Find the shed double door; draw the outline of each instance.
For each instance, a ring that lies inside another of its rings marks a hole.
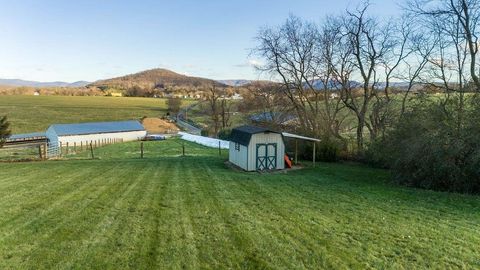
[[[277,144],[275,143],[268,143],[266,144],[256,144],[256,169],[259,170],[269,170],[276,169],[277,167]]]

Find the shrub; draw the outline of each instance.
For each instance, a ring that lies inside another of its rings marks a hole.
[[[432,101],[424,100],[411,111],[405,114],[394,128],[386,133],[385,137],[372,143],[369,148],[367,156],[371,164],[391,168],[395,179],[400,183],[405,185],[429,189],[469,193],[480,193],[480,187],[480,128],[479,124],[480,118],[480,104],[476,98],[467,98],[464,107],[459,98],[451,98],[445,101]]]
[[[218,139],[225,140],[229,140],[230,138],[231,133],[231,129],[222,129],[218,134]]]
[[[316,142],[316,160],[326,162],[335,162],[339,160],[339,153],[342,148],[342,144],[338,140],[331,138],[326,137],[321,139],[320,142]],[[304,146],[301,150],[303,153],[302,157],[311,161],[313,152],[313,144],[309,142],[304,144]]]

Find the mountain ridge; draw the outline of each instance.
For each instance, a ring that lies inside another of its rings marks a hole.
[[[68,83],[70,82],[57,81],[45,82],[28,80],[18,79],[9,79],[1,78],[0,81],[0,85],[8,86],[25,87],[83,87],[91,83],[92,82],[83,81],[79,81]]]

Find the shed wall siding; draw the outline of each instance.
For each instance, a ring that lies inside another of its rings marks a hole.
[[[58,141],[62,143],[65,146],[66,143],[72,144],[75,143],[79,144],[81,142],[86,143],[84,142],[96,141],[104,139],[123,139],[124,142],[138,140],[142,139],[146,136],[147,132],[145,131],[131,131],[129,132],[108,133],[92,134],[83,135],[61,136],[58,137]]]
[[[248,167],[250,171],[256,171],[256,143],[277,143],[277,169],[284,169],[284,164],[285,146],[281,134],[273,133],[259,133],[257,134],[253,134],[248,148]]]
[[[235,142],[230,142],[229,145],[229,161],[232,163],[245,170],[248,170],[247,165],[247,152],[248,148],[244,145],[240,145],[240,151],[235,150]]]

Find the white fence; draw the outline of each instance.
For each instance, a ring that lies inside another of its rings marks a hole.
[[[194,142],[204,146],[218,148],[220,142],[220,148],[225,149],[229,149],[229,141],[227,141],[206,137],[197,135],[193,135],[188,133],[182,132],[177,133],[181,136],[181,138],[187,141]]]

